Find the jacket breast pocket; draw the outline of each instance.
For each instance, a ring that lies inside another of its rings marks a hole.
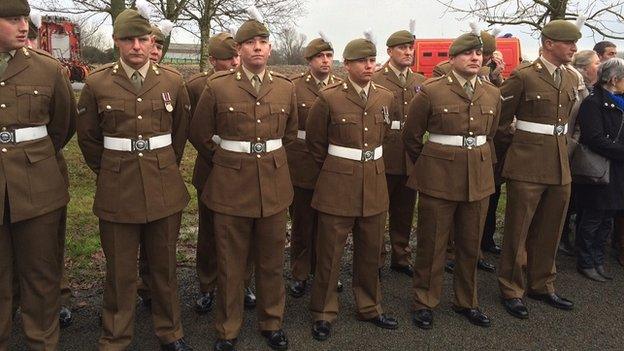
[[[494,106],[488,106],[482,105],[481,108],[481,114],[483,118],[483,120],[487,122],[486,123],[483,133],[487,134],[491,130],[494,119],[494,115],[496,110]]]
[[[432,117],[436,120],[436,124],[440,126],[444,130],[453,130],[455,126],[459,123],[460,109],[460,105],[439,105],[432,107]]]
[[[253,110],[249,103],[219,103],[217,106],[217,134],[230,135],[254,135],[255,124],[255,120],[253,117]]]
[[[278,104],[270,103],[269,106],[270,116],[271,138],[280,138],[284,135],[285,131],[286,123],[288,117],[290,113],[290,105]]]
[[[536,92],[527,92],[525,97],[527,102],[531,107],[533,115],[541,117],[547,117],[551,116],[555,114],[554,110],[556,106],[557,102],[557,97],[555,93],[551,92]]]
[[[358,115],[352,114],[341,114],[339,115],[332,115],[331,120],[331,128],[334,129],[335,134],[343,144],[348,145],[356,145],[360,142],[358,137],[362,134],[359,127],[359,122],[362,118]]]
[[[122,119],[125,112],[125,100],[104,100],[98,103],[98,113],[100,117],[100,126],[103,131],[111,133],[115,131],[117,124],[117,119]]]
[[[36,122],[48,123],[50,105],[52,92],[52,88],[48,86],[17,86],[16,90],[18,110],[18,120],[23,123]]]
[[[167,110],[164,101],[160,100],[152,100],[152,116],[153,130],[157,132],[170,132],[172,129],[172,114],[173,110],[170,112]],[[170,101],[171,107],[175,106],[175,101]]]

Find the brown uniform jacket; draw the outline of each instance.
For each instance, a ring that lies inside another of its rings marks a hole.
[[[483,199],[494,192],[493,165],[496,161],[492,140],[497,130],[501,106],[499,89],[490,83],[477,79],[472,100],[468,96],[452,73],[442,77],[436,78],[426,82],[409,106],[408,118],[403,133],[403,138],[408,154],[416,162],[408,181],[407,186],[433,197],[454,201],[475,201]],[[444,145],[431,142],[424,143],[423,139],[425,132],[447,135],[475,136],[486,135],[488,143],[479,147],[468,148]]]
[[[339,216],[366,217],[381,213],[388,210],[388,195],[383,156],[379,159],[365,162],[352,160],[328,155],[329,144],[366,150],[372,150],[383,144],[386,128],[383,111],[387,110],[390,117],[396,111],[393,94],[387,89],[372,82],[366,102],[360,97],[351,83],[347,80],[343,83],[332,85],[324,89],[311,108],[306,125],[307,136],[306,140],[309,150],[321,168],[312,201],[312,207],[322,212]]]
[[[545,184],[564,185],[571,182],[567,149],[567,140],[565,135],[556,136],[531,133],[516,129],[515,133],[511,135],[509,127],[513,120],[514,116],[519,120],[545,124],[560,125],[567,123],[573,106],[578,97],[578,78],[572,71],[562,70],[562,81],[559,89],[555,85],[553,79],[539,58],[531,64],[517,68],[501,87],[501,93],[503,101],[499,129],[496,138],[497,145],[505,155],[505,162],[503,167],[502,176],[508,179]]]
[[[421,88],[422,83],[425,81],[425,77],[418,73],[414,73],[409,68],[405,86],[399,81],[399,79],[387,62],[380,70],[373,75],[373,81],[377,84],[389,89],[394,94],[395,100],[396,111],[395,115],[391,116],[391,120],[398,121],[403,125],[407,118],[407,106],[414,96]],[[409,157],[404,150],[404,145],[401,139],[401,130],[397,129],[391,129],[391,125],[387,125],[387,135],[384,144],[384,155],[386,174],[399,175],[408,175],[413,165]]]
[[[287,149],[288,161],[291,177],[293,185],[299,187],[307,189],[314,189],[319,171],[318,165],[308,150],[306,143],[304,139],[297,138],[295,142],[289,145]],[[304,132],[309,111],[313,103],[320,94],[320,90],[315,80],[309,71],[292,78],[296,91],[298,114],[298,129]],[[330,85],[342,80],[330,74],[329,81]]]
[[[491,69],[487,66],[482,66],[478,74],[481,79],[489,82],[499,87],[502,85],[503,81],[502,77],[498,76],[496,80],[491,80],[490,77]],[[450,72],[452,68],[449,60],[441,62],[434,67],[432,74],[433,77],[440,77],[444,76]]]
[[[281,75],[266,71],[260,92],[256,92],[241,67],[233,71],[215,73],[209,80],[196,108],[191,124],[190,140],[203,158],[213,153],[212,136],[216,134],[226,140],[253,142],[275,139],[282,139],[285,146],[294,141],[297,131],[297,113],[295,91],[292,81]],[[251,154],[228,151],[218,147],[212,158],[213,167],[208,177],[201,199],[213,211],[229,215],[254,218],[268,217],[282,211],[291,204],[293,197],[293,190],[288,168],[286,152],[283,147],[274,151],[262,154]]]
[[[94,203],[94,213],[101,219],[112,222],[125,223],[147,223],[177,213],[185,207],[190,198],[178,167],[186,143],[190,105],[187,91],[180,74],[171,68],[152,64],[138,93],[120,64],[116,63],[104,66],[90,75],[87,79],[78,104],[79,112],[77,127],[79,145],[87,164],[97,175],[97,186]],[[172,145],[150,151],[134,152],[103,149],[103,136],[134,139],[145,138],[172,133]],[[169,93],[173,110],[169,112],[163,97],[164,93]]]
[[[187,84],[187,88],[189,95],[191,107],[191,117],[195,110],[198,102],[205,87],[208,78],[215,73],[214,69],[210,70],[211,71],[197,73],[188,79]],[[212,155],[203,156],[198,153],[196,159],[193,172],[192,183],[196,189],[202,190],[205,184],[211,169],[211,159]]]
[[[69,199],[68,187],[57,162],[56,155],[72,136],[76,111],[74,98],[70,85],[62,67],[58,61],[42,51],[28,48],[15,50],[15,56],[9,61],[6,69],[0,77],[0,127],[4,130],[10,131],[21,128],[40,126],[47,126],[48,136],[43,138],[16,144],[8,143],[0,145],[1,150],[0,155],[0,210],[4,214],[5,198],[8,192],[11,222],[17,222],[39,216],[62,207],[68,203]]]

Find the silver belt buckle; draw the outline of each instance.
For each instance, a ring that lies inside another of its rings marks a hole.
[[[565,126],[563,125],[555,125],[554,128],[554,135],[561,136],[559,135],[564,135],[565,130]]]
[[[149,144],[149,140],[139,139],[137,140],[132,140],[132,151],[145,151],[150,149]]]
[[[0,132],[0,143],[3,144],[13,143],[15,140],[15,132],[13,131],[6,131],[6,130]]]
[[[477,146],[477,138],[473,136],[467,136],[469,137],[464,136],[462,141],[463,147],[471,148]]]
[[[374,159],[374,151],[370,150],[368,151],[363,151],[362,154],[362,161],[365,162],[370,161]]]
[[[267,149],[266,142],[251,142],[251,148],[250,153],[253,154],[258,154],[265,153]]]

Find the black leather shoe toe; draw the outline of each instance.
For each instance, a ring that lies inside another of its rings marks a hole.
[[[256,297],[254,292],[250,287],[246,287],[245,289],[244,296],[244,305],[245,309],[252,309],[256,307]]]
[[[69,327],[72,323],[73,322],[73,318],[71,310],[67,307],[62,305],[59,314],[59,321],[60,327],[61,329]]]
[[[336,291],[340,293],[343,291],[344,287],[342,282],[340,281],[338,281]]]
[[[517,318],[522,319],[527,319],[529,316],[528,310],[520,298],[513,298],[509,299],[503,299],[502,303],[508,313]]]
[[[386,316],[385,314],[381,314],[377,316],[369,319],[364,319],[364,321],[372,323],[378,327],[380,328],[393,330],[398,328],[398,323],[396,319],[390,316]]]
[[[475,325],[483,327],[490,327],[491,322],[488,316],[476,308],[453,308],[455,312],[464,316],[469,320],[469,322]]]
[[[284,331],[281,329],[274,331],[262,331],[261,334],[267,341],[268,346],[274,350],[287,350],[289,343]]]
[[[211,310],[212,306],[215,296],[215,292],[214,290],[211,292],[205,293],[201,293],[200,296],[196,301],[195,309],[197,313],[202,314],[208,313]]]
[[[305,280],[299,281],[301,280],[294,280],[289,284],[288,288],[288,292],[292,297],[297,298],[303,297],[306,291],[307,282]]]
[[[412,320],[414,324],[418,327],[422,329],[431,329],[433,326],[433,312],[429,309],[420,309],[412,312]]]
[[[496,269],[494,265],[483,260],[479,260],[477,266],[478,269],[488,272],[492,273],[496,271]]]
[[[497,255],[499,255],[501,252],[502,251],[500,246],[498,245],[494,244],[492,245],[484,246],[482,247],[482,251],[488,252]]]
[[[330,336],[331,332],[331,323],[327,321],[323,320],[319,320],[314,322],[312,329],[312,335],[314,339],[319,341],[323,341],[327,340]]]
[[[161,349],[164,351],[193,351],[193,348],[188,345],[183,338],[182,338],[170,343],[161,345]]]
[[[560,296],[555,293],[541,294],[534,294],[530,293],[526,295],[532,299],[542,301],[553,307],[564,310],[572,310],[574,305],[571,301]]]
[[[214,345],[213,350],[216,351],[232,351],[236,349],[234,347],[235,343],[235,339],[217,339]]]
[[[404,266],[398,265],[392,265],[394,266],[390,266],[391,270],[395,271],[395,272],[404,274],[410,277],[413,277],[414,273],[413,269],[411,265]]]

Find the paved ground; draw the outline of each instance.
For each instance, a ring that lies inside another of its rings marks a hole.
[[[622,350],[624,346],[623,330],[624,326],[624,271],[612,260],[609,266],[616,276],[614,282],[592,284],[575,272],[574,258],[560,257],[559,262],[558,290],[562,295],[573,300],[578,306],[571,312],[555,310],[539,302],[528,300],[531,317],[523,322],[510,316],[500,306],[495,275],[479,271],[479,289],[481,306],[493,320],[492,328],[486,329],[473,326],[450,310],[450,302],[452,278],[446,274],[444,294],[441,304],[435,313],[435,326],[433,330],[425,331],[415,328],[410,321],[410,293],[411,281],[406,277],[387,270],[383,273],[384,309],[399,319],[400,327],[397,331],[381,330],[368,323],[358,322],[355,317],[353,296],[349,288],[341,294],[341,312],[330,339],[322,343],[313,340],[310,335],[309,295],[300,299],[287,298],[286,314],[284,327],[291,341],[291,350],[433,350],[481,349],[532,350]],[[60,350],[94,350],[99,331],[98,319],[101,291],[81,291],[75,301],[83,307],[76,307],[74,325],[62,331]],[[212,325],[212,314],[198,316],[193,310],[196,287],[193,269],[181,268],[179,272],[184,326],[187,338],[196,350],[211,350],[215,337]],[[151,330],[151,321],[148,310],[139,307],[134,342],[130,350],[158,350],[158,343]],[[256,331],[256,314],[252,311],[246,314],[246,318],[238,344],[238,350],[270,350]],[[18,317],[13,332],[11,350],[27,350],[22,344],[21,322]],[[351,281],[350,264],[345,258],[342,278],[347,288]],[[495,263],[495,257],[487,257]]]

